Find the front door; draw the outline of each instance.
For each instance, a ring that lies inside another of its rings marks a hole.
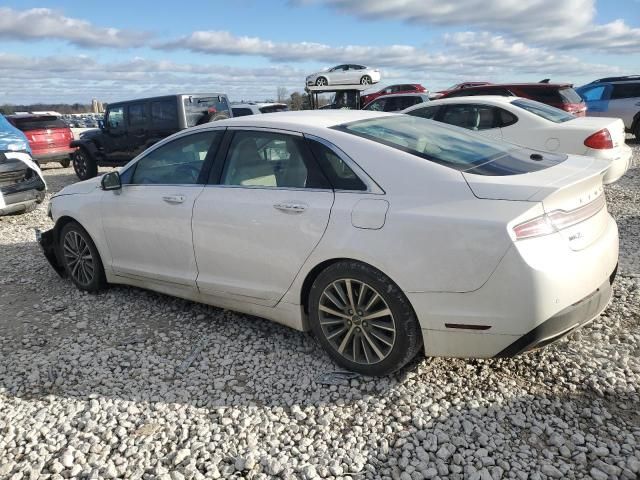
[[[204,182],[202,178],[209,151],[213,155],[223,134],[223,130],[211,130],[182,136],[151,151],[121,174],[123,185],[122,190],[105,192],[101,207],[104,231],[111,254],[111,266],[116,273],[121,275],[148,278],[154,281],[195,288],[197,273],[192,241],[191,222],[194,203],[202,191]]]
[[[106,118],[105,125],[101,137],[100,135],[103,158],[106,163],[119,164],[127,162],[131,159],[127,137],[127,129],[124,106],[115,106],[109,108]]]
[[[291,133],[245,130],[228,131],[231,137],[227,156],[217,158],[215,184],[206,186],[196,202],[193,213],[193,241],[199,271],[197,285],[201,292],[271,306],[275,305],[286,292],[305,261],[321,239],[327,226],[334,195],[326,179],[319,170],[302,137]]]

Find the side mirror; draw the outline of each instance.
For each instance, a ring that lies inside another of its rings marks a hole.
[[[118,171],[114,171],[103,175],[101,179],[101,188],[106,191],[111,190],[118,190],[122,188],[122,185],[119,173]]]

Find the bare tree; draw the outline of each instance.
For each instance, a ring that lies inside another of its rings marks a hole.
[[[285,87],[279,86],[277,89],[277,102],[281,103],[285,102],[285,101],[287,97],[287,88]]]

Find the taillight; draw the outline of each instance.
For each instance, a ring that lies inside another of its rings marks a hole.
[[[609,130],[605,128],[591,135],[584,141],[584,145],[590,148],[595,149],[609,149],[613,148],[613,144],[611,136]]]
[[[577,224],[590,218],[599,212],[606,206],[606,200],[604,195],[600,195],[598,198],[587,204],[570,211],[560,210],[556,210],[519,224],[512,228],[517,240],[541,236],[551,234]]]

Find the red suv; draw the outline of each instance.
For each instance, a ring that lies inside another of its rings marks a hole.
[[[522,83],[518,84],[494,84],[468,88],[449,92],[439,98],[451,98],[465,96],[493,95],[508,96],[516,96],[530,99],[556,107],[578,116],[585,116],[587,108],[584,101],[573,88],[573,84],[531,83]]]
[[[414,93],[419,93],[426,92],[426,88],[420,84],[399,84],[388,86],[376,92],[360,96],[360,105],[365,106],[377,98],[382,96],[391,94]]]
[[[490,82],[480,81],[474,82],[466,82],[455,84],[444,90],[438,91],[430,95],[430,98],[435,99],[443,98],[443,96],[453,91],[479,86],[490,85]]]
[[[64,167],[70,166],[70,155],[76,150],[69,145],[74,139],[72,131],[66,123],[58,117],[50,115],[24,114],[6,116],[7,120],[24,133],[27,138],[32,151],[33,158],[40,163],[53,162],[58,162]]]

